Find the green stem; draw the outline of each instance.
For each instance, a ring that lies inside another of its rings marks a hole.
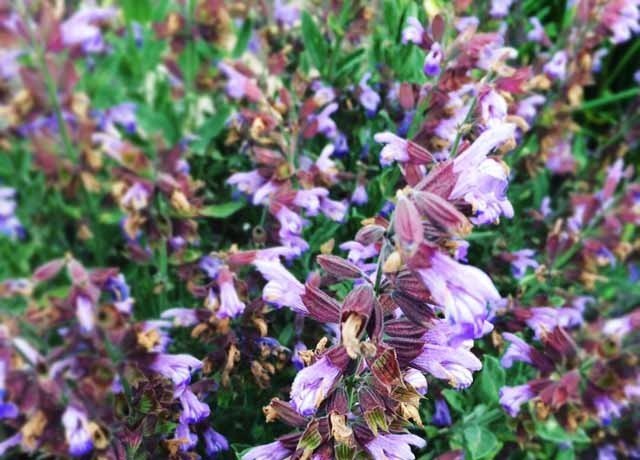
[[[600,98],[588,101],[584,103],[579,107],[572,110],[575,111],[581,111],[595,108],[610,104],[611,103],[631,98],[635,96],[640,95],[640,88],[629,88],[629,89],[616,93],[604,96]]]

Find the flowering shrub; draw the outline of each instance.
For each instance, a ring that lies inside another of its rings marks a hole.
[[[4,458],[242,458],[246,460],[341,459],[640,458],[640,367],[638,345],[640,322],[640,184],[637,180],[640,78],[633,67],[639,56],[640,2],[619,0],[446,2],[435,0],[221,2],[213,0],[36,1],[0,2],[0,455]]]

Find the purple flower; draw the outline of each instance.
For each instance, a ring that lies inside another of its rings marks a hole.
[[[197,312],[195,309],[189,308],[172,308],[174,309],[169,309],[162,312],[161,317],[163,319],[168,319],[172,320],[174,326],[187,327],[193,326],[198,323]]]
[[[544,335],[552,331],[557,327],[569,328],[579,326],[582,322],[582,314],[578,309],[569,307],[562,308],[542,307],[535,307],[528,310],[532,313],[532,316],[525,321],[528,326],[535,331],[534,337],[539,340]]]
[[[374,91],[367,83],[372,74],[366,73],[362,78],[359,83],[358,87],[360,91],[359,97],[358,97],[361,104],[365,109],[368,116],[374,115],[377,110],[381,100],[379,94]]]
[[[0,442],[0,456],[2,456],[10,449],[21,444],[22,438],[22,434],[19,430],[18,432],[6,439]]]
[[[257,170],[247,172],[240,172],[232,174],[227,180],[226,183],[236,187],[241,192],[247,195],[251,196],[255,194],[261,186],[265,184],[266,180]]]
[[[629,314],[618,318],[606,320],[602,329],[603,334],[620,339],[627,335],[634,329],[632,321],[633,314]]]
[[[190,355],[186,354],[168,354],[158,353],[150,367],[150,369],[162,375],[172,381],[176,389],[175,394],[177,397],[183,392],[191,377],[191,372],[202,368],[202,362]]]
[[[597,460],[618,460],[617,452],[615,446],[611,444],[607,444],[598,448],[597,455],[598,455]]]
[[[441,427],[450,426],[452,423],[451,415],[448,406],[446,402],[443,398],[437,398],[435,401],[435,410],[434,414],[432,418],[432,423],[436,426]]]
[[[509,12],[509,10],[514,0],[491,0],[490,16],[494,18],[502,18],[506,16]]]
[[[210,414],[210,407],[205,403],[200,401],[194,393],[190,389],[186,389],[179,397],[180,402],[182,406],[182,412],[180,416],[180,423],[187,424],[195,423],[207,418]]]
[[[139,211],[147,207],[151,193],[147,187],[139,182],[136,182],[129,187],[125,193],[120,199],[120,203],[123,207],[137,211]]]
[[[336,96],[335,90],[330,86],[325,85],[321,81],[317,80],[311,84],[311,89],[314,91],[313,100],[317,106],[323,106],[334,100]]]
[[[136,117],[136,104],[127,102],[114,106],[107,110],[103,122],[107,129],[113,129],[115,124],[122,126],[127,132],[132,133],[136,131],[137,118]]]
[[[411,449],[411,445],[419,448],[423,448],[427,445],[425,440],[413,434],[405,433],[401,434],[385,433],[378,433],[370,442],[366,444],[366,448],[373,459],[380,460],[412,460],[416,458]]]
[[[15,214],[16,207],[17,207],[15,199],[15,189],[8,187],[0,187],[0,234],[7,236],[7,237],[15,240],[21,238],[24,234],[24,228]]]
[[[263,290],[262,298],[267,302],[275,305],[279,307],[287,306],[297,313],[307,313],[307,310],[302,301],[301,296],[305,291],[304,285],[297,280],[279,261],[273,261],[257,260],[253,263],[267,281],[268,281]]]
[[[352,194],[351,198],[351,202],[357,205],[365,205],[368,201],[368,197],[365,185],[359,182],[356,187]]]
[[[437,378],[446,380],[453,386],[457,388],[464,388],[469,386],[473,381],[472,371],[476,371],[482,369],[482,364],[479,360],[468,348],[467,341],[452,342],[451,338],[455,338],[455,331],[443,321],[437,321],[434,326],[421,337],[424,342],[421,354],[411,362],[412,366],[430,374]]]
[[[290,456],[292,452],[292,450],[288,448],[280,441],[276,441],[269,444],[261,445],[251,449],[243,455],[242,460],[283,460]]]
[[[503,367],[508,368],[512,367],[514,362],[524,362],[529,364],[533,364],[532,353],[532,347],[519,337],[512,333],[504,332],[503,336],[510,344],[501,359],[501,363]]]
[[[508,184],[508,171],[503,164],[487,156],[490,151],[513,137],[515,132],[515,125],[510,123],[504,123],[492,127],[483,132],[474,142],[474,143],[454,159],[453,169],[457,177],[455,186],[449,197],[451,200],[462,199],[472,206],[475,215],[470,219],[473,223],[479,225],[496,222],[501,215],[510,218],[514,213],[513,208],[506,195],[506,191]]]
[[[4,360],[0,360],[0,420],[7,419],[11,419],[15,418],[19,415],[19,411],[16,405],[11,402],[7,403],[3,402],[5,397],[6,389],[6,364]]]
[[[488,275],[478,268],[458,262],[436,249],[429,256],[430,267],[417,270],[421,279],[430,292],[434,302],[443,310],[449,323],[457,328],[462,335],[469,336],[465,338],[478,338],[491,331],[492,325],[487,321],[488,315],[487,307],[502,299]]]
[[[84,412],[69,405],[62,416],[62,423],[64,428],[66,441],[69,447],[69,455],[76,457],[80,457],[90,452],[93,448],[92,436],[89,429],[89,420]]]
[[[407,24],[402,32],[402,43],[406,44],[410,42],[419,45],[422,43],[424,34],[424,29],[422,25],[418,19],[414,16],[410,16],[407,20]]]
[[[348,209],[348,205],[343,201],[338,201],[330,199],[325,197],[321,201],[320,208],[323,214],[332,220],[337,222],[341,222],[344,220],[346,213]]]
[[[294,346],[293,351],[291,357],[291,361],[294,366],[298,371],[304,368],[304,363],[300,356],[300,352],[308,350],[306,346],[302,341],[297,341]]]
[[[553,55],[552,59],[545,64],[543,68],[548,77],[554,80],[564,80],[566,77],[567,55],[565,51],[558,51]]]
[[[238,71],[230,65],[221,61],[218,65],[218,67],[222,73],[224,73],[227,78],[227,83],[225,89],[229,96],[234,99],[241,99],[245,97],[251,101],[258,101],[262,95],[254,80]]]
[[[403,372],[403,378],[405,382],[410,384],[419,394],[423,395],[427,394],[428,386],[427,380],[423,373],[416,369],[409,368]]]
[[[201,270],[205,272],[210,279],[216,279],[222,267],[223,263],[219,258],[215,257],[207,256],[203,256],[198,265]]]
[[[527,268],[531,268],[535,270],[540,264],[534,259],[535,251],[531,249],[522,249],[517,251],[512,252],[511,255],[513,258],[511,262],[511,269],[512,273],[515,278],[520,279],[526,274]]]
[[[76,315],[81,331],[85,334],[91,333],[94,329],[95,325],[95,308],[93,304],[87,297],[83,296],[78,296],[76,300]]]
[[[520,116],[529,122],[533,121],[537,115],[538,111],[538,107],[545,103],[546,99],[543,95],[535,94],[522,100],[518,103],[516,115]]]
[[[216,314],[220,318],[234,318],[241,314],[245,308],[245,303],[240,300],[233,282],[233,276],[229,270],[225,267],[223,267],[218,275],[218,282],[220,298],[220,307]]]
[[[321,402],[325,399],[335,382],[342,372],[341,368],[337,366],[325,355],[313,364],[299,371],[292,384],[290,396],[292,405],[298,413],[304,416],[308,416],[314,414]]]
[[[500,399],[499,400],[504,410],[512,417],[516,417],[520,410],[521,405],[532,399],[535,395],[528,384],[523,385],[510,387],[502,387],[499,392]]]
[[[365,246],[360,243],[356,241],[348,241],[340,245],[340,249],[344,250],[348,252],[347,258],[352,262],[357,263],[378,255],[378,251],[373,243]]]
[[[338,133],[337,127],[334,121],[330,117],[338,108],[338,104],[334,102],[329,104],[319,113],[312,117],[317,123],[317,130],[328,138],[332,139],[336,137]]]
[[[455,23],[455,27],[457,31],[461,32],[469,28],[473,27],[474,29],[478,27],[479,23],[479,19],[474,16],[468,16],[464,17],[460,17],[456,18]]]
[[[293,27],[300,17],[300,9],[294,4],[290,3],[286,4],[281,0],[275,0],[274,5],[274,16],[276,20],[280,24],[285,27]]]
[[[222,435],[214,430],[210,426],[202,433],[202,437],[205,444],[205,449],[206,453],[210,456],[214,456],[220,452],[225,451],[229,449],[229,445],[227,439]]]
[[[15,49],[13,50],[0,50],[0,78],[7,80],[13,79],[19,75],[19,71],[20,67],[18,59],[23,52],[20,50]]]
[[[615,44],[619,44],[629,40],[632,36],[640,31],[640,12],[638,8],[640,4],[637,0],[617,0],[608,2],[604,9],[601,18],[602,22],[612,33],[611,41]]]
[[[497,92],[493,90],[490,90],[480,98],[479,103],[480,103],[481,115],[482,121],[485,127],[497,126],[503,124],[507,115],[508,107],[504,98]]]
[[[613,419],[620,418],[622,409],[624,408],[624,404],[613,400],[608,396],[604,394],[600,394],[594,398],[593,403],[599,418],[605,426],[610,425]]]
[[[61,24],[60,29],[63,45],[71,47],[81,45],[86,52],[100,52],[104,50],[104,45],[100,28],[94,24],[101,22],[106,21],[116,16],[117,12],[116,8],[102,8],[85,6],[72,15],[72,16]]]
[[[540,21],[537,17],[529,17],[529,22],[532,28],[528,33],[527,31],[527,36],[528,40],[535,42],[540,43],[544,42],[546,38],[546,34],[543,26]]]
[[[185,452],[195,447],[197,443],[198,437],[190,431],[189,424],[181,421],[176,427],[174,435],[174,441],[180,441],[180,450]]]
[[[278,212],[276,213],[276,217],[281,225],[281,229],[288,233],[295,234],[301,234],[303,229],[307,222],[303,219],[296,213],[292,211],[288,208],[286,206],[282,206]]]
[[[423,67],[424,74],[430,77],[436,77],[440,72],[440,67],[443,57],[444,57],[441,46],[438,42],[434,42],[431,47],[428,54],[426,55]]]
[[[380,153],[380,164],[383,166],[389,166],[395,161],[402,163],[409,161],[408,147],[408,143],[407,141],[392,133],[387,131],[387,132],[378,133],[374,135],[374,140],[378,143],[385,144]]]
[[[315,188],[298,190],[294,200],[294,205],[304,208],[309,216],[314,216],[319,213],[321,200],[329,195],[329,191],[323,187],[313,187]]]

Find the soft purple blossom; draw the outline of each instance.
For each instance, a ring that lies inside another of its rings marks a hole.
[[[168,354],[158,353],[150,366],[150,369],[162,375],[172,381],[176,389],[176,396],[180,395],[184,390],[185,386],[189,383],[192,372],[202,368],[202,362],[191,355],[185,354]]]
[[[465,17],[457,17],[454,24],[455,27],[458,32],[461,32],[469,28],[477,28],[479,24],[479,19],[474,16],[467,16]]]
[[[490,16],[494,18],[502,18],[508,15],[511,6],[514,0],[491,0]]]
[[[15,189],[8,187],[4,187],[0,186],[0,235],[4,235],[15,240],[23,237],[25,232],[20,220],[15,216],[15,212],[17,205],[15,199]]]
[[[426,446],[426,441],[418,436],[407,433],[402,434],[384,433],[379,433],[365,446],[369,453],[374,460],[414,460],[415,456],[411,450],[411,445],[421,449]]]
[[[254,264],[258,270],[268,282],[264,287],[262,296],[265,301],[280,307],[286,306],[299,313],[307,313],[307,310],[302,301],[301,296],[305,291],[304,285],[297,280],[288,270],[277,261],[273,261],[255,260]]]
[[[19,71],[20,67],[18,59],[23,52],[17,49],[0,50],[0,78],[7,80],[13,79],[19,75]]]
[[[208,456],[214,456],[218,454],[223,451],[229,450],[229,445],[227,439],[222,435],[209,426],[202,434],[202,438],[205,444],[205,450]]]
[[[539,263],[534,259],[535,251],[531,249],[522,249],[517,251],[512,252],[511,255],[513,258],[511,261],[511,269],[512,273],[515,278],[520,279],[525,275],[528,268],[535,269],[539,267]]]
[[[176,428],[174,435],[174,440],[178,440],[181,442],[180,447],[181,451],[185,452],[192,448],[196,446],[198,439],[197,435],[193,434],[190,429],[188,423],[179,422]]]
[[[448,406],[446,402],[443,398],[437,398],[435,401],[435,410],[434,414],[432,418],[432,423],[436,426],[441,427],[450,426],[452,423],[451,415]]]
[[[428,385],[427,380],[424,374],[418,370],[413,368],[409,368],[404,372],[403,377],[405,382],[410,384],[419,394],[424,395],[428,392]]]
[[[380,164],[383,166],[389,166],[395,161],[402,163],[409,161],[408,146],[408,142],[404,139],[390,132],[386,131],[374,135],[375,142],[385,144],[380,152]]]
[[[240,299],[233,283],[233,277],[227,269],[222,269],[218,281],[220,300],[220,307],[216,314],[220,318],[234,318],[243,313],[246,306]]]
[[[502,215],[508,218],[513,216],[514,210],[506,195],[506,191],[508,184],[508,171],[503,164],[487,156],[490,151],[514,136],[516,125],[509,123],[495,125],[483,132],[474,143],[454,159],[454,172],[459,176],[449,199],[462,199],[472,206],[474,216],[470,220],[475,224],[481,225],[496,222]]]
[[[543,69],[546,75],[550,78],[554,80],[558,80],[562,81],[566,78],[567,62],[568,59],[566,51],[562,50],[555,53],[551,59],[544,65]]]
[[[207,418],[210,414],[210,409],[208,405],[200,401],[196,395],[190,389],[186,389],[179,397],[180,402],[182,406],[182,412],[180,416],[180,422],[187,424],[195,423]]]
[[[292,450],[288,448],[280,441],[276,441],[271,443],[255,447],[251,449],[243,455],[242,460],[283,460],[290,456],[292,452]]]
[[[593,403],[599,418],[605,426],[610,425],[613,419],[620,418],[621,412],[625,405],[623,403],[615,401],[607,395],[601,394],[594,398]]]
[[[331,139],[335,138],[338,133],[337,127],[334,121],[329,117],[338,110],[338,103],[333,102],[325,106],[323,110],[314,116],[313,117],[317,124],[317,130],[322,134]]]
[[[209,256],[205,256],[200,259],[200,261],[198,265],[201,270],[207,274],[210,279],[216,279],[218,275],[223,264],[219,258]]]
[[[147,207],[151,193],[148,187],[139,182],[136,182],[130,186],[120,200],[121,205],[134,210],[139,211]]]
[[[191,308],[174,308],[163,311],[160,318],[165,319],[172,320],[174,326],[184,327],[188,327],[196,325],[198,321],[196,310]]]
[[[479,102],[482,121],[486,128],[503,124],[507,116],[508,108],[506,100],[496,90],[490,90],[480,97]]]
[[[4,400],[6,392],[6,364],[4,360],[0,360],[0,420],[7,419],[11,419],[15,418],[19,415],[19,411],[16,405],[11,402],[5,403]]]
[[[472,372],[482,369],[482,364],[479,360],[469,349],[469,345],[464,341],[453,342],[451,339],[455,338],[455,331],[442,321],[438,321],[422,338],[424,344],[421,354],[411,362],[411,366],[428,373],[439,379],[447,380],[454,388],[467,388],[473,381]]]
[[[402,32],[402,44],[413,43],[419,45],[422,43],[424,34],[424,29],[422,25],[418,19],[413,16],[407,17],[407,24]]]
[[[302,189],[297,191],[294,200],[294,205],[304,208],[309,216],[316,216],[320,210],[321,200],[329,195],[329,191],[323,187],[315,187],[310,189]]]
[[[611,444],[607,444],[598,448],[597,453],[597,460],[618,460],[617,452],[615,446]]]
[[[488,307],[501,299],[500,295],[488,275],[478,268],[460,263],[438,250],[434,250],[429,257],[430,268],[419,268],[418,272],[423,282],[430,292],[434,302],[444,311],[446,320],[458,329],[461,334],[468,335],[468,338],[478,338],[492,330],[492,325],[487,321],[489,314]]]
[[[241,192],[247,195],[251,196],[255,194],[261,186],[265,184],[266,180],[257,170],[247,172],[240,172],[232,174],[227,180],[226,183],[236,187]]]
[[[368,196],[366,188],[364,184],[358,183],[351,196],[351,202],[357,205],[362,206],[368,202]]]
[[[61,422],[64,428],[66,441],[68,445],[69,454],[74,457],[79,457],[88,454],[93,448],[92,436],[89,427],[89,421],[85,412],[78,409],[72,406],[68,406],[62,416]]]
[[[106,111],[103,121],[105,126],[112,128],[116,125],[119,125],[124,128],[127,132],[132,133],[136,131],[137,120],[136,113],[136,104],[129,102],[125,102],[112,107]]]
[[[557,327],[570,328],[578,326],[583,322],[582,314],[578,309],[570,307],[559,308],[547,307],[535,307],[528,310],[533,314],[525,322],[535,333],[535,338],[539,340],[543,335],[552,331]]]
[[[341,369],[332,363],[327,356],[324,356],[313,364],[299,371],[292,384],[290,397],[293,406],[300,415],[306,416],[314,414],[318,406],[326,397],[338,377],[341,373]]]
[[[440,72],[440,68],[442,60],[444,56],[441,46],[438,42],[434,42],[431,47],[425,58],[423,68],[424,74],[430,77],[436,77]]]
[[[229,96],[234,99],[241,99],[245,97],[252,101],[256,101],[260,99],[261,93],[255,82],[250,78],[238,71],[230,65],[224,62],[219,62],[218,67],[220,70],[227,78],[225,89]]]
[[[543,26],[538,18],[534,16],[534,17],[529,18],[529,22],[532,28],[527,32],[527,36],[528,40],[535,42],[540,43],[544,42],[546,38],[546,34]]]
[[[282,0],[274,0],[274,16],[276,20],[280,24],[285,27],[290,27],[294,26],[296,22],[300,20],[300,8],[293,2],[285,2]]]
[[[634,328],[632,322],[632,318],[631,314],[617,318],[606,320],[602,329],[603,334],[612,337],[620,339],[624,337],[630,333]]]
[[[592,66],[591,68],[594,73],[599,73],[602,69],[602,62],[604,58],[608,55],[609,51],[607,48],[601,48],[593,53],[592,60]]]
[[[17,446],[21,444],[22,438],[22,433],[19,431],[13,435],[7,438],[0,442],[0,456],[3,456],[6,452],[12,448]]]
[[[348,209],[348,204],[344,201],[339,201],[330,199],[325,197],[321,200],[320,209],[322,213],[330,219],[337,222],[342,222],[344,219]]]
[[[91,301],[91,300],[84,296],[78,296],[76,300],[76,315],[81,331],[85,334],[90,333],[94,330],[95,324],[95,307]]]
[[[502,387],[499,392],[500,399],[499,400],[504,410],[512,417],[516,417],[519,412],[522,405],[530,400],[534,397],[534,393],[528,384],[509,387]]]
[[[524,362],[529,364],[533,364],[532,353],[532,347],[519,337],[512,333],[504,332],[503,337],[510,343],[500,361],[503,367],[508,368],[512,367],[515,362]]]
[[[368,85],[368,81],[372,75],[370,73],[366,73],[359,82],[358,87],[360,92],[358,97],[359,101],[366,111],[367,115],[371,116],[376,112],[381,101],[380,95],[375,91]]]
[[[366,246],[356,241],[347,241],[339,246],[341,250],[348,251],[347,258],[352,262],[357,263],[373,257],[378,255],[378,249],[376,249],[375,244],[366,245]]]
[[[538,113],[538,108],[544,104],[547,99],[543,96],[538,94],[534,94],[530,96],[519,101],[516,112],[516,114],[524,119],[528,122],[533,121],[536,117]]]
[[[104,50],[104,46],[101,29],[95,24],[109,20],[117,15],[117,10],[114,8],[102,8],[85,5],[75,13],[68,19],[61,24],[60,29],[63,45],[71,47],[81,45],[86,52],[100,52]]]
[[[637,0],[618,0],[609,2],[605,7],[601,17],[601,21],[612,33],[611,41],[615,44],[619,44],[628,40],[635,34],[640,33],[640,2]]]

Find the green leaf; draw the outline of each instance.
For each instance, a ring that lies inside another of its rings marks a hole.
[[[490,356],[486,356],[484,360],[482,371],[474,386],[476,395],[478,396],[480,401],[487,403],[493,402],[497,403],[499,399],[499,389],[505,385],[505,370],[500,364],[497,358]]]
[[[198,138],[190,147],[193,152],[197,154],[203,154],[209,144],[223,129],[231,113],[230,107],[225,105],[225,106],[218,107],[218,111],[211,117],[207,119],[203,125],[198,130]]]
[[[121,4],[124,12],[125,20],[130,21],[145,22],[149,20],[154,9],[151,6],[149,0],[122,0]]]
[[[245,206],[246,202],[240,200],[239,201],[227,202],[227,203],[212,205],[207,206],[200,210],[200,215],[208,217],[219,218],[225,218],[230,216]]]
[[[239,58],[243,54],[247,47],[253,28],[253,24],[251,19],[246,19],[243,24],[238,34],[236,43],[234,48],[232,54],[234,58]]]
[[[451,407],[455,410],[460,413],[465,413],[464,404],[465,400],[463,395],[459,391],[455,391],[451,389],[446,389],[442,391],[442,394],[446,400],[450,407]]]
[[[465,443],[465,447],[470,459],[476,459],[491,458],[501,449],[501,444],[493,433],[485,428],[476,425],[472,425],[465,428],[463,432]]]
[[[310,15],[305,11],[302,16],[302,28],[303,42],[306,50],[314,66],[321,72],[326,68],[328,50],[326,41]]]

